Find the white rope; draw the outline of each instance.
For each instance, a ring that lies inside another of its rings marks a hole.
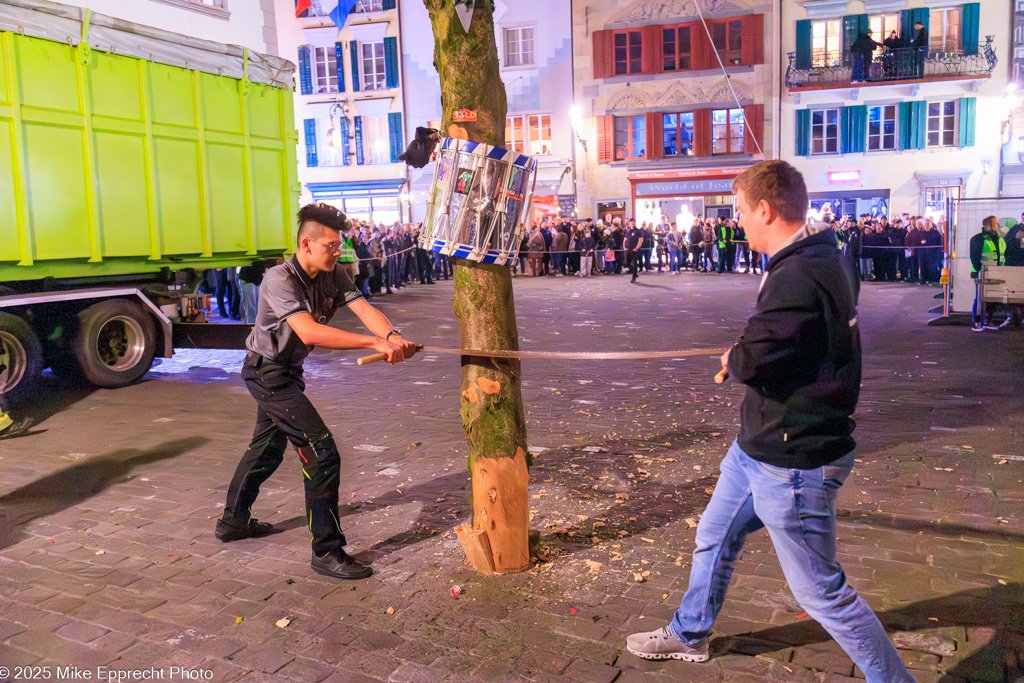
[[[701,4],[700,0],[695,0],[694,5],[697,9],[706,34],[720,68],[735,102],[742,113],[744,124],[760,155],[763,160],[767,160],[760,143],[755,136],[741,104],[737,94],[731,82],[731,78],[725,68],[720,56],[714,46],[714,42],[701,8]]]

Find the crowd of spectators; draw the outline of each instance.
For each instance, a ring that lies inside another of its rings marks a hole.
[[[529,276],[569,276],[588,277],[595,274],[609,275],[647,271],[677,273],[687,270],[698,272],[735,272],[753,273],[763,270],[763,257],[748,249],[743,231],[734,220],[724,218],[710,219],[694,218],[692,224],[681,227],[664,216],[658,224],[609,216],[596,220],[545,219],[534,225],[522,243],[513,272]]]

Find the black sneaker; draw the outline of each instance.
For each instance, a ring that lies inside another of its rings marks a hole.
[[[357,561],[342,550],[337,555],[330,553],[320,556],[314,554],[311,563],[311,568],[317,573],[327,576],[344,580],[356,580],[370,577],[374,572],[370,567]]]
[[[217,539],[225,543],[248,538],[253,538],[265,536],[274,532],[274,528],[270,523],[260,522],[255,519],[249,520],[248,524],[241,524],[225,522],[224,518],[219,518],[216,525],[215,535]]]

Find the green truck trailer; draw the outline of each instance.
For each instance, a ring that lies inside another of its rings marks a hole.
[[[108,388],[125,385],[145,375],[157,355],[170,356],[175,345],[237,348],[248,326],[198,323],[199,285],[207,269],[247,265],[257,259],[284,255],[292,248],[292,217],[297,209],[296,144],[292,99],[294,65],[279,58],[135,24],[43,0],[0,0],[0,395],[26,394],[46,366]]]

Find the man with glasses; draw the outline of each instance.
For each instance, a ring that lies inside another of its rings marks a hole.
[[[250,513],[261,486],[281,464],[288,442],[293,444],[301,461],[304,478],[307,524],[312,536],[312,567],[317,573],[341,579],[357,579],[369,577],[373,571],[345,553],[346,540],[338,519],[340,457],[332,435],[305,393],[301,365],[314,346],[331,349],[371,349],[384,354],[391,365],[414,355],[416,344],[405,341],[384,315],[363,299],[344,265],[339,264],[343,235],[349,225],[344,213],[326,204],[308,204],[298,212],[297,252],[284,264],[268,269],[260,288],[256,323],[246,343],[248,351],[241,374],[258,407],[257,422],[250,445],[240,461],[229,486],[224,512],[216,526],[216,537],[224,542],[273,534],[272,525],[255,520]],[[361,335],[328,326],[336,310],[347,305],[373,335]]]

